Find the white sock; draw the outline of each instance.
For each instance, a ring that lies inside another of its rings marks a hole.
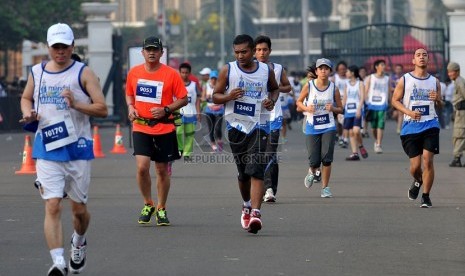
[[[63,256],[64,252],[64,248],[56,248],[51,250],[50,249],[50,253],[53,263],[57,263],[57,259],[61,259],[65,258]]]
[[[251,207],[251,201],[250,200],[248,201],[244,201],[243,206],[246,207]]]
[[[78,232],[74,231],[73,238],[73,245],[76,246],[80,246],[84,243],[85,239],[85,237],[83,234],[82,236],[76,233]]]
[[[313,175],[312,169],[310,168],[309,167],[308,174],[312,174]]]
[[[260,211],[260,209],[252,209],[252,213],[261,214]]]

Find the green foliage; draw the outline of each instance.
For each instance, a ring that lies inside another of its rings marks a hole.
[[[45,41],[48,27],[53,24],[60,22],[69,24],[75,32],[76,37],[83,31],[73,25],[76,23],[80,23],[82,29],[84,26],[84,17],[81,11],[80,5],[84,0],[63,1],[43,0],[38,1],[30,0],[2,0],[0,11],[0,24],[1,28],[0,35],[0,50],[11,49],[19,49],[24,38],[35,41]]]

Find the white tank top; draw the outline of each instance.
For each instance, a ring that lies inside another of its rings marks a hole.
[[[228,95],[233,88],[242,87],[245,91],[244,96],[238,100],[230,101],[225,105],[225,118],[230,126],[240,131],[248,134],[257,127],[269,132],[269,122],[270,116],[269,112],[262,106],[262,102],[268,97],[268,90],[269,66],[263,62],[253,61],[257,63],[257,69],[252,72],[246,72],[239,68],[237,62],[229,62],[229,73],[228,86],[226,92]]]
[[[343,90],[344,92],[347,85],[348,80],[347,78],[343,78],[339,76],[340,75],[336,73],[334,78],[334,82],[336,86],[339,90],[339,92],[341,96],[341,100],[343,99],[344,95]]]
[[[90,125],[89,116],[74,109],[68,107],[64,100],[60,95],[65,89],[70,89],[73,93],[75,102],[90,104],[91,100],[89,96],[83,89],[80,82],[80,76],[85,64],[76,61],[68,68],[61,72],[49,72],[44,70],[42,75],[42,70],[40,64],[33,67],[32,71],[34,75],[34,101],[38,103],[39,114],[41,118],[39,128],[49,120],[60,115],[66,114],[70,114],[71,118],[76,130],[77,137],[92,138]],[[39,95],[39,88],[40,90],[40,98]],[[40,101],[37,100],[39,96]]]
[[[419,110],[422,112],[422,116],[418,122],[423,122],[435,119],[437,116],[434,105],[434,101],[429,100],[429,91],[437,91],[436,78],[430,75],[426,78],[422,79],[415,77],[410,73],[404,74],[404,91],[403,102],[404,106],[411,110]],[[412,121],[411,117],[407,115],[404,115],[404,121]]]
[[[189,84],[185,86],[187,91],[188,103],[186,106],[182,107],[180,112],[184,115],[182,116],[190,117],[195,116],[197,113],[196,109],[197,91],[197,86],[195,82],[191,81],[190,82]]]
[[[314,129],[318,131],[324,130],[335,126],[334,115],[332,111],[327,111],[325,107],[327,103],[334,104],[334,98],[335,84],[330,81],[328,87],[324,90],[319,90],[315,84],[315,80],[309,81],[309,93],[307,102],[307,106],[314,105],[315,107],[315,112],[307,114],[307,123],[313,126]]]
[[[349,80],[347,83],[346,99],[346,103],[344,107],[344,115],[347,117],[354,117],[359,106],[360,102],[360,82],[358,79],[352,87]]]
[[[384,76],[380,78],[376,77],[375,74],[371,74],[370,79],[370,84],[368,96],[368,100],[370,109],[377,110],[385,110],[387,106],[388,97],[389,91],[389,76]]]
[[[274,107],[272,111],[270,111],[270,121],[273,122],[281,117],[282,117],[282,110],[283,102],[284,100],[288,101],[286,97],[287,93],[280,93],[278,100],[276,102]],[[283,68],[282,65],[276,63],[272,63],[273,65],[273,69],[278,87],[280,84],[280,82]],[[285,104],[287,105],[287,101]]]
[[[55,161],[86,160],[93,159],[93,152],[90,120],[89,116],[72,108],[69,108],[61,94],[66,89],[71,90],[76,103],[80,103],[91,104],[91,99],[80,83],[82,71],[86,65],[80,62],[75,61],[67,68],[60,72],[50,72],[46,70],[42,70],[42,64],[35,65],[31,70],[33,75],[34,83],[34,92],[33,96],[40,118],[34,146],[33,157],[37,158]]]

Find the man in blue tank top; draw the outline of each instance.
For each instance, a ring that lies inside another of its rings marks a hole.
[[[414,179],[412,184],[408,192],[408,199],[414,200],[419,196],[420,188],[423,184],[423,192],[420,207],[429,209],[432,205],[429,195],[434,181],[434,165],[433,163],[434,155],[439,153],[439,124],[438,117],[435,111],[435,105],[441,104],[441,89],[439,81],[427,72],[427,66],[429,58],[428,53],[425,49],[420,48],[415,51],[413,59],[414,71],[406,74],[400,79],[395,89],[392,99],[392,106],[404,114],[404,121],[401,129],[400,136],[403,148],[410,160],[410,173]]]
[[[268,139],[270,112],[278,99],[279,94],[278,87],[273,70],[266,64],[254,60],[255,48],[253,38],[246,34],[236,36],[233,42],[233,48],[236,61],[228,63],[221,69],[218,80],[213,93],[213,103],[218,104],[225,104],[225,119],[227,123],[229,141],[238,172],[238,182],[243,201],[241,220],[242,227],[249,232],[255,234],[262,228],[260,208],[264,192],[264,178],[266,163],[265,153]]]

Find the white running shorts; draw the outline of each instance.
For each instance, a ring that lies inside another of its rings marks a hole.
[[[36,163],[37,177],[38,180],[41,184],[41,189],[39,189],[41,195],[44,200],[52,198],[63,198],[64,193],[68,194],[69,198],[75,202],[87,204],[87,201],[91,175],[91,160],[77,160],[65,162],[60,162],[37,159]]]

